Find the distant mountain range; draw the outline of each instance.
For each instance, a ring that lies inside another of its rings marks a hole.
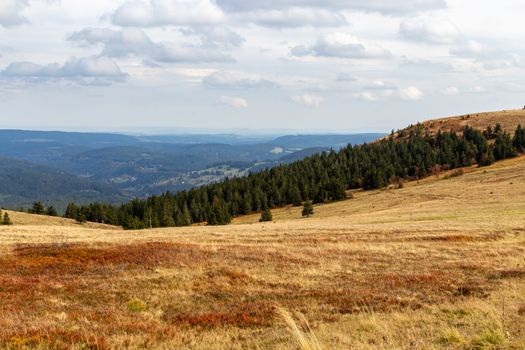
[[[118,203],[137,197],[142,197],[167,191],[178,191],[220,180],[226,177],[238,176],[299,159],[332,148],[337,149],[350,144],[359,144],[372,141],[385,135],[376,133],[340,135],[288,135],[275,138],[259,136],[219,135],[179,135],[133,136],[119,134],[9,130],[0,130],[0,207],[28,207],[35,199],[63,208],[70,201],[81,203],[98,201]]]

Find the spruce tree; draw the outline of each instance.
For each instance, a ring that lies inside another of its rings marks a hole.
[[[309,217],[313,215],[314,215],[314,208],[312,202],[313,201],[306,201],[303,206],[302,215],[304,217]]]
[[[69,203],[66,209],[64,216],[66,218],[72,219],[76,219],[76,218],[78,214],[79,210],[78,206],[73,203]]]
[[[78,211],[76,216],[75,219],[77,223],[83,224],[87,222],[87,220],[86,216],[82,211]]]
[[[6,211],[3,216],[2,225],[13,225],[13,224],[10,218],[8,213]]]
[[[54,217],[58,216],[58,212],[57,211],[53,206],[49,206],[46,210],[46,215],[50,216],[54,216]]]
[[[262,222],[269,222],[273,221],[273,216],[269,208],[267,207],[262,211],[261,216],[259,221]]]
[[[183,206],[182,215],[182,225],[185,226],[189,226],[192,224],[192,220],[190,212],[186,204]]]
[[[525,129],[523,129],[520,123],[517,128],[514,135],[513,142],[513,147],[519,152],[523,152],[525,149]]]
[[[30,212],[33,214],[41,215],[45,214],[45,208],[43,204],[41,202],[37,201],[32,204],[32,207]]]

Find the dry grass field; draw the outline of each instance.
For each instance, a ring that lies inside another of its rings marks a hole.
[[[509,133],[513,134],[518,125],[520,124],[525,127],[525,110],[506,110],[503,111],[476,113],[460,116],[432,119],[421,123],[429,133],[434,134],[440,130],[443,131],[453,131],[457,133],[461,133],[463,129],[467,125],[476,129],[485,130],[489,124],[492,128],[498,123],[501,125],[503,130]]]
[[[463,176],[451,177],[446,174],[407,184],[403,188],[354,193],[354,199],[315,207],[316,215],[308,219],[300,218],[300,208],[286,208],[273,211],[275,223],[258,224],[256,215],[236,219],[233,225],[222,227],[194,227],[130,232],[97,226],[88,227],[42,217],[22,218],[12,214],[16,226],[0,228],[0,349],[295,349],[321,349],[525,349],[525,158],[521,157],[483,168],[468,168]]]

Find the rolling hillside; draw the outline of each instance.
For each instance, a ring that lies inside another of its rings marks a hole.
[[[24,227],[31,226],[36,226],[49,228],[50,227],[54,227],[58,235],[60,235],[60,231],[75,228],[89,229],[122,230],[120,227],[89,222],[81,224],[73,220],[60,217],[52,217],[44,215],[36,215],[23,212],[4,210],[2,210],[2,213],[8,213],[10,218],[17,227],[24,226]]]
[[[473,166],[441,172],[424,178],[376,190],[351,190],[352,199],[316,205],[314,217],[302,219],[299,206],[273,209],[274,222],[258,223],[259,214],[240,216],[227,226],[202,226],[126,231],[94,224],[80,225],[68,220],[10,212],[14,225],[0,227],[0,348],[68,349],[73,348],[234,349],[257,348],[288,349],[369,349],[512,350],[525,348],[525,232],[525,154],[484,167]]]
[[[311,329],[321,347],[327,349],[524,349],[525,341],[522,325],[525,320],[525,157],[518,157],[483,168],[467,168],[464,175],[443,174],[408,183],[404,187],[354,193],[354,199],[315,207],[315,216],[304,220],[296,208],[274,210],[274,223],[255,223],[257,216],[241,217],[232,225],[221,227],[194,227],[159,229],[133,232],[60,225],[42,216],[40,225],[0,227],[0,315],[0,347],[67,348],[158,348],[203,349],[262,348],[293,349],[300,331],[308,342]],[[282,312],[276,306],[289,311],[292,318],[283,319]],[[292,334],[288,329],[294,321],[300,327]]]

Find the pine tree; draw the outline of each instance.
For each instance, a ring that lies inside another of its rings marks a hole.
[[[517,128],[514,135],[513,142],[513,147],[519,152],[523,152],[525,149],[525,129],[523,129],[520,123]]]
[[[192,220],[191,215],[187,206],[188,205],[184,205],[183,207],[182,214],[182,225],[185,226],[189,226],[192,224]]]
[[[41,202],[37,201],[39,202],[34,202],[30,211],[30,213],[34,214],[41,215],[45,214],[45,209],[44,205]]]
[[[55,217],[58,216],[58,212],[57,211],[53,206],[49,206],[46,210],[46,215]]]
[[[299,206],[303,203],[302,202],[301,194],[297,185],[295,184],[290,184],[290,186],[292,186],[289,193],[290,199],[290,203],[294,205],[295,206]]]
[[[312,202],[313,201],[306,201],[304,204],[302,212],[302,216],[305,217],[309,217],[313,215],[314,215],[314,208]]]
[[[494,147],[490,147],[490,149],[483,154],[482,154],[481,158],[479,162],[479,166],[487,166],[491,165],[495,162],[493,149],[492,148]]]
[[[494,130],[493,135],[493,137],[497,137],[499,135],[503,133],[503,131],[502,127],[500,123],[497,123]]]
[[[269,208],[267,207],[262,211],[261,216],[259,221],[262,222],[269,222],[273,221],[273,216]]]
[[[13,224],[10,218],[8,213],[6,211],[3,216],[2,225],[13,225]]]
[[[86,216],[82,211],[78,211],[76,216],[75,218],[76,222],[82,224],[87,222],[87,220]]]
[[[76,219],[76,218],[78,214],[79,210],[78,206],[73,203],[69,203],[66,209],[64,216],[66,218],[72,219]]]
[[[509,134],[505,133],[500,133],[497,137],[494,144],[494,157],[496,160],[500,160],[512,157],[516,155],[516,152],[513,147],[512,141]]]

